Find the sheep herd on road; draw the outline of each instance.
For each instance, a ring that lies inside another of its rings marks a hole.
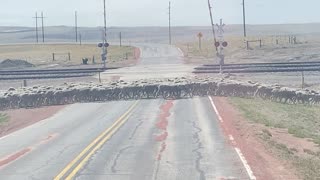
[[[120,100],[145,99],[155,99],[157,98],[172,99],[191,98],[195,96],[226,96],[250,98],[261,98],[283,103],[300,104],[319,104],[320,100],[320,93],[315,91],[289,88],[283,87],[276,85],[265,85],[249,81],[245,82],[221,78],[214,78],[208,77],[204,78],[176,78],[161,80],[142,80],[130,82],[120,81],[102,84],[86,83],[66,83],[60,86],[39,86],[20,88],[19,89],[11,88],[6,91],[0,91],[0,110],[20,108],[39,107],[44,106],[77,103],[113,101]]]

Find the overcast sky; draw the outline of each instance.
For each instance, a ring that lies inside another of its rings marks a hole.
[[[101,26],[103,23],[103,0],[0,0],[0,26],[34,26],[34,19],[32,19],[36,11],[40,12],[43,11],[45,15],[45,25],[74,25],[74,11],[78,10],[79,26]],[[294,23],[305,23],[320,22],[320,16],[319,12],[320,0],[246,0],[247,18],[248,24],[271,24]],[[108,22],[108,26],[166,26],[168,23],[168,0],[107,0]],[[207,0],[171,0],[172,6],[172,24],[176,26],[206,26],[210,25],[210,20],[208,14]],[[211,0],[214,10],[215,22],[222,17],[226,24],[238,24],[242,23],[242,0]]]

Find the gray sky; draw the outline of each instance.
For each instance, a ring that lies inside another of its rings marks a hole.
[[[103,0],[1,0],[0,9],[0,26],[18,26],[34,26],[34,21],[32,18],[37,10],[40,14],[42,10],[46,16],[45,25],[74,25],[74,11],[77,10],[79,15],[79,26],[101,26],[103,23],[103,9],[102,4]],[[318,12],[318,7],[320,7],[320,0],[246,0],[247,16],[247,22],[250,24],[271,24],[294,23],[303,23],[320,22],[320,16]],[[168,0],[107,0],[108,22],[108,26],[166,26],[168,23]],[[207,0],[171,0],[172,4],[172,24],[178,26],[188,26],[192,25],[197,26],[206,26],[210,25],[210,20],[208,16]],[[223,18],[226,24],[238,24],[242,23],[242,0],[211,0],[214,7],[214,16],[216,22],[219,18]]]

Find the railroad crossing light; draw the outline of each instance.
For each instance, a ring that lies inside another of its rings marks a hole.
[[[224,47],[227,47],[228,45],[228,43],[226,41],[222,43],[223,48]]]
[[[109,47],[111,45],[108,43],[100,43],[99,42],[98,47],[100,47],[100,48],[104,46],[105,47]]]
[[[220,43],[219,42],[215,42],[215,47],[219,47],[220,45]]]

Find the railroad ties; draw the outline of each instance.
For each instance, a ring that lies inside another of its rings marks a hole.
[[[226,73],[258,73],[279,72],[297,72],[320,71],[320,61],[314,61],[310,62],[290,62],[268,63],[258,63],[236,64],[226,64],[222,66],[223,72]],[[219,65],[215,65],[207,64],[209,65],[204,65],[200,67],[195,68],[194,73],[198,74],[213,73],[220,73],[220,67]]]

